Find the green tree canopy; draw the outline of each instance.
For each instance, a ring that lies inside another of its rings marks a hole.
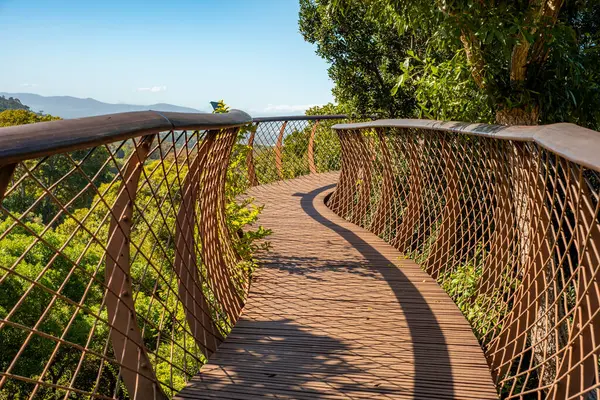
[[[401,72],[401,62],[406,56],[406,49],[410,49],[412,37],[397,34],[392,25],[380,21],[368,13],[368,5],[363,2],[356,2],[343,10],[330,7],[329,1],[300,0],[300,30],[306,41],[317,45],[317,53],[331,64],[328,72],[335,85],[333,92],[338,102],[348,105],[353,112],[366,115],[377,113],[390,117],[398,117],[410,115],[415,106],[412,96],[403,91],[391,94]]]
[[[567,121],[594,128],[600,127],[600,48],[600,2],[593,0],[487,0],[483,1],[463,0],[453,2],[425,0],[367,0],[360,2],[345,0],[301,0],[300,27],[307,40],[317,44],[317,52],[331,63],[330,73],[336,85],[334,92],[340,102],[346,102],[347,98],[339,94],[352,90],[350,70],[341,70],[350,55],[339,51],[340,47],[357,49],[353,39],[364,44],[362,58],[376,60],[380,71],[388,72],[387,83],[395,79],[395,86],[391,91],[401,98],[411,94],[416,102],[419,115],[427,118],[464,119],[504,123],[534,124]],[[373,30],[364,35],[345,30],[349,23],[354,27],[369,26]],[[370,92],[380,92],[376,96],[389,95],[386,88],[371,85]],[[368,75],[360,63],[354,62],[356,76]],[[389,45],[394,35],[398,43],[397,48]],[[384,62],[376,49],[390,58]],[[334,34],[322,34],[323,30]]]
[[[5,127],[17,125],[29,124],[39,122],[43,122],[61,119],[59,117],[55,117],[50,115],[40,115],[25,109],[7,109],[7,110],[0,112],[0,127]]]

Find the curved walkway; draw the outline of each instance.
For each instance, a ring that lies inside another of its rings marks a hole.
[[[324,205],[325,195],[332,191],[338,174],[321,175],[255,188],[252,193],[265,207],[260,223],[275,230],[271,237],[272,251],[262,256],[262,266],[255,274],[247,303],[242,316],[224,343],[178,397],[193,399],[341,399],[496,399],[497,395],[483,353],[466,320],[445,292],[417,265],[376,236],[338,217]]]

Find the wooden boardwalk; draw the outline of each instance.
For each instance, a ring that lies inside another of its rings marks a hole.
[[[482,351],[467,322],[453,302],[437,284],[412,261],[404,259],[399,252],[374,235],[342,219],[330,211],[322,202],[338,177],[334,174],[323,174],[286,183],[258,187],[252,194],[266,206],[260,223],[273,229],[271,252],[262,256],[262,266],[255,274],[249,296],[241,318],[225,341],[200,372],[177,397],[188,399],[340,399],[496,399],[497,395]]]

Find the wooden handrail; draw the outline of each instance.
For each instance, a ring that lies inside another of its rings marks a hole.
[[[490,138],[526,142],[534,142],[546,149],[569,160],[591,169],[600,171],[600,132],[569,123],[560,123],[548,125],[528,126],[514,126],[492,125],[487,124],[409,119],[399,119],[397,120],[379,120],[361,123],[337,124],[331,127],[335,130],[365,129],[374,128],[410,128],[437,131],[443,131]]]
[[[28,159],[92,147],[163,131],[173,130],[194,130],[223,129],[240,126],[251,122],[252,118],[244,112],[239,110],[233,110],[228,113],[215,114],[145,111],[121,113],[75,119],[53,121],[0,128],[0,164],[5,165]]]

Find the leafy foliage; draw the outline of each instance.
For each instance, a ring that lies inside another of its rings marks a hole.
[[[418,115],[430,118],[529,124],[569,121],[593,128],[600,128],[600,50],[600,3],[592,0],[571,1],[551,0],[527,1],[498,0],[490,1],[377,0],[358,2],[347,0],[301,0],[300,27],[307,41],[317,44],[317,52],[331,63],[330,73],[336,84],[334,92],[341,104],[353,104],[344,93],[353,92],[355,80],[362,81],[371,73],[364,66],[365,60],[373,59],[386,82],[396,81],[392,91],[401,99],[414,94]],[[361,87],[356,94],[363,90],[373,97],[389,96],[388,86],[372,84]],[[358,33],[346,29],[350,24]],[[391,46],[395,36],[397,47]],[[370,106],[363,100],[361,107]],[[352,68],[344,68],[349,62]]]
[[[446,292],[452,298],[471,325],[476,336],[482,341],[490,329],[498,329],[498,323],[509,310],[501,297],[505,293],[511,293],[507,288],[516,286],[515,282],[509,283],[507,278],[503,283],[506,287],[497,288],[489,294],[478,293],[478,287],[481,281],[483,264],[485,257],[485,249],[479,244],[472,258],[465,263],[439,277],[438,281]],[[490,307],[494,308],[496,312],[489,312]]]
[[[332,130],[332,126],[340,121],[334,120],[325,120],[320,121],[315,135],[314,156],[317,172],[323,172],[336,171],[341,168],[341,149],[340,142],[335,131]],[[323,115],[352,114],[351,108],[329,103],[322,106],[317,106],[310,108],[306,111],[306,115],[310,116],[317,115]]]
[[[402,64],[402,74],[393,90],[412,88],[414,97],[418,107],[416,111],[418,118],[466,121],[493,122],[495,117],[489,104],[489,98],[485,92],[480,91],[471,78],[471,72],[467,65],[466,58],[463,51],[457,51],[452,58],[445,61],[434,62],[426,57],[422,59],[409,49],[406,58]]]
[[[406,55],[406,49],[413,45],[411,36],[397,34],[392,25],[381,22],[368,13],[369,5],[365,2],[356,2],[343,10],[332,7],[329,1],[300,0],[300,30],[306,41],[317,45],[317,53],[331,64],[329,68],[329,76],[336,83],[333,92],[338,102],[345,105],[348,110],[359,115],[379,114],[389,117],[401,117],[411,115],[415,105],[409,89],[392,92],[398,77],[402,72],[400,62]]]
[[[7,109],[7,110],[0,112],[0,127],[5,127],[17,125],[21,125],[56,120],[61,119],[58,117],[54,117],[50,115],[40,115],[32,112],[25,109]]]

